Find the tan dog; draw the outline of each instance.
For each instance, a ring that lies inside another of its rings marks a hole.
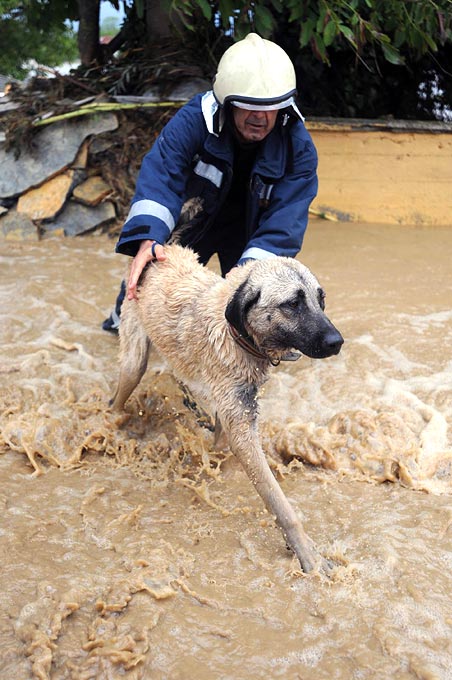
[[[320,567],[327,571],[328,565],[318,554],[270,469],[259,441],[257,391],[266,380],[270,365],[277,363],[294,349],[312,358],[323,358],[339,353],[344,339],[324,314],[324,294],[317,280],[307,268],[294,259],[278,257],[248,263],[233,269],[226,280],[199,264],[193,251],[175,244],[164,247],[168,259],[157,264],[152,263],[144,272],[139,286],[138,301],[124,300],[121,316],[120,335],[120,374],[118,387],[111,405],[120,410],[145,373],[151,343],[169,363],[175,374],[218,418],[228,438],[230,447],[241,463],[270,513],[275,516],[288,544],[296,554],[304,572]]]

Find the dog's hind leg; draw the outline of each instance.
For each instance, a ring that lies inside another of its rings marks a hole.
[[[257,408],[248,408],[249,402],[247,408],[238,413],[236,408],[220,410],[220,417],[224,427],[228,434],[231,448],[247,473],[251,481],[264,502],[267,509],[276,519],[283,532],[287,543],[296,555],[304,572],[308,572],[320,569],[326,573],[330,571],[329,563],[317,552],[313,542],[305,532],[300,521],[271,471],[259,441],[257,422]]]
[[[127,306],[121,316],[120,335],[120,371],[118,385],[114,396],[109,405],[115,410],[122,410],[125,403],[142,378],[146,370],[151,343],[141,324],[137,319],[138,314]]]

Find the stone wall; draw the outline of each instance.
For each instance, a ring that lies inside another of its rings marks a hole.
[[[103,134],[118,129],[118,117],[112,113],[102,113],[82,117],[68,121],[58,122],[43,127],[33,136],[30,148],[22,149],[17,157],[17,149],[12,148],[7,150],[4,141],[0,148],[0,240],[36,240],[51,235],[73,236],[87,232],[115,221],[117,217],[113,190],[88,163],[90,146]]]

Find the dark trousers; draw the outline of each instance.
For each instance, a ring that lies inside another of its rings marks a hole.
[[[235,221],[231,222],[223,222],[215,224],[199,241],[192,244],[189,242],[182,244],[190,246],[198,255],[201,264],[206,265],[213,255],[217,254],[220,263],[221,273],[223,277],[237,264],[246,245],[245,229],[244,226]]]

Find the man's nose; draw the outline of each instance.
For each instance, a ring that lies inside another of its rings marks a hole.
[[[257,110],[254,110],[250,111],[250,116],[256,119],[257,119],[261,120],[266,118],[266,113],[265,111]]]

